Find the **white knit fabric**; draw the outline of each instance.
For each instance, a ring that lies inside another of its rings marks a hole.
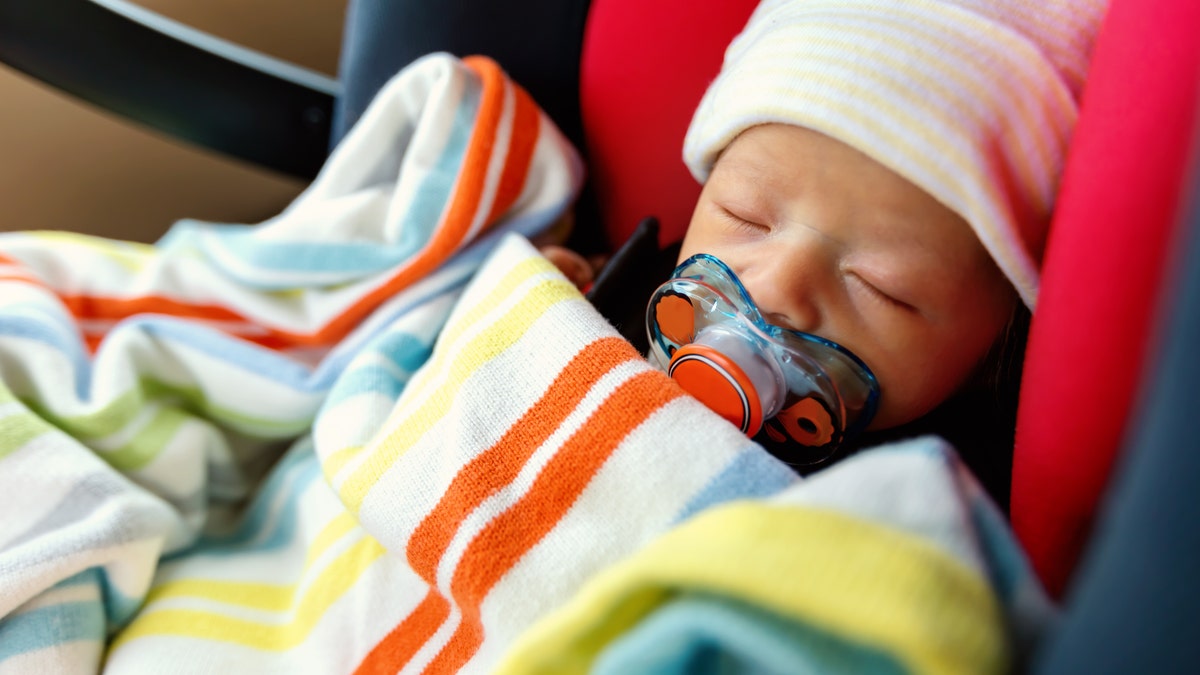
[[[723,68],[698,107],[685,140],[684,159],[697,180],[705,181],[721,151],[741,132],[760,123],[781,122],[808,127],[851,145],[902,175],[966,219],[1030,309],[1037,303],[1038,267],[1067,146],[1075,121],[1092,44],[1107,3],[1101,0],[764,0],[726,52]]]

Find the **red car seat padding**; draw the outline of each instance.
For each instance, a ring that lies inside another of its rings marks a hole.
[[[1057,212],[1044,257],[1042,290],[1028,349],[1018,424],[1012,495],[1013,522],[1036,567],[1053,592],[1061,592],[1090,529],[1091,518],[1105,486],[1125,428],[1138,381],[1187,156],[1200,53],[1190,31],[1200,17],[1200,6],[1187,0],[1115,0],[1100,36]],[[656,214],[663,220],[663,242],[681,237],[699,189],[680,160],[682,140],[694,108],[719,67],[725,45],[742,28],[756,0],[697,3],[684,0],[592,0],[581,57],[581,106],[592,174],[610,246],[621,243],[643,215]]]
[[[700,189],[682,162],[683,139],[692,115],[710,81],[718,73],[726,46],[745,24],[758,0],[655,0],[592,0],[584,35],[580,67],[581,111],[593,185],[610,247],[615,248],[627,238],[642,217],[655,214],[660,219],[663,244],[681,239]]]
[[[1176,223],[1189,160],[1200,67],[1200,43],[1194,31],[1200,23],[1200,4],[1189,0],[1113,0],[1094,49],[1092,65],[1043,262],[1042,287],[1028,345],[1018,416],[1011,502],[1013,524],[1034,565],[1053,594],[1061,594],[1089,536],[1091,522],[1126,431],[1142,372],[1170,239]]]

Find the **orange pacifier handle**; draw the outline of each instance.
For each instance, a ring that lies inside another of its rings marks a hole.
[[[710,409],[740,428],[747,435],[752,436],[758,432],[763,422],[763,412],[760,396],[753,382],[738,364],[715,349],[703,344],[691,343],[680,348],[672,357],[668,372],[686,391]]]
[[[835,418],[826,405],[817,397],[807,397],[779,412],[766,427],[767,436],[773,441],[782,443],[791,440],[808,447],[822,447],[834,442],[839,436],[839,426]]]
[[[652,308],[653,316],[659,330],[666,339],[678,344],[686,344],[692,341],[695,334],[695,310],[690,299],[682,294],[668,291],[656,297]]]

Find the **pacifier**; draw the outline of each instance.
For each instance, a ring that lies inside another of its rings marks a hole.
[[[858,357],[839,344],[811,334],[786,329],[765,321],[756,305],[733,271],[716,257],[700,253],[683,262],[652,296],[646,314],[651,359],[694,397],[739,428],[784,461],[800,467],[827,461],[847,439],[852,437],[868,425],[878,405],[879,389],[873,373]]]

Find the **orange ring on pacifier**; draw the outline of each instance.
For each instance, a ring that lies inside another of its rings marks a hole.
[[[703,344],[691,343],[679,348],[672,357],[668,369],[668,375],[675,379],[683,389],[719,415],[737,426],[750,437],[756,435],[763,425],[763,413],[760,395],[752,381],[738,364],[715,349]]]

